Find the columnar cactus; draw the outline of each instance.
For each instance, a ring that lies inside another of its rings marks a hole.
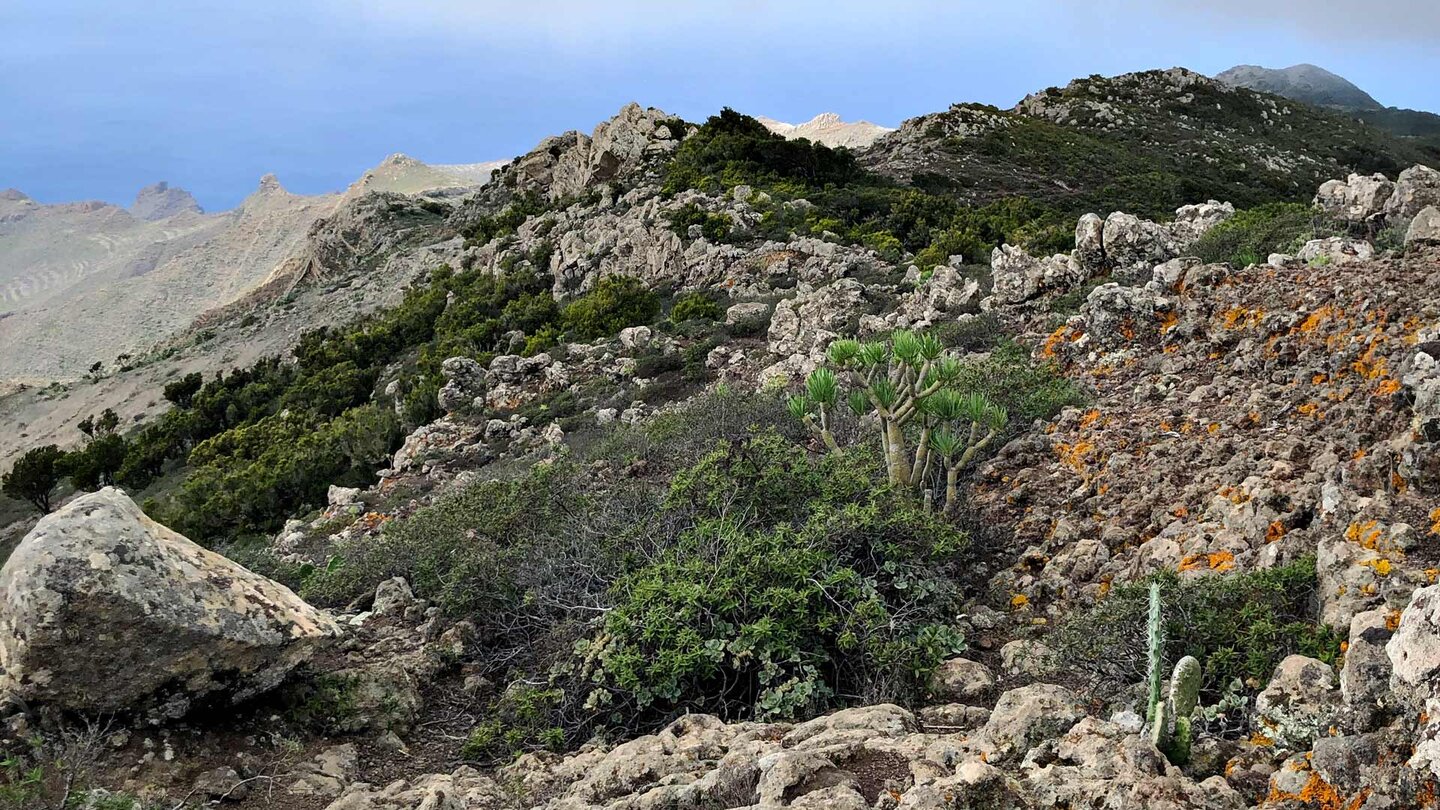
[[[1156,725],[1156,712],[1161,703],[1161,669],[1163,665],[1163,633],[1161,591],[1159,583],[1151,583],[1149,595],[1149,611],[1147,625],[1148,649],[1148,660],[1147,673],[1148,679],[1147,712],[1146,721],[1153,729]]]
[[[1153,743],[1173,764],[1182,765],[1189,760],[1192,744],[1192,716],[1197,706],[1202,677],[1201,666],[1198,660],[1191,656],[1185,656],[1176,664],[1172,673],[1168,697],[1162,700],[1160,671],[1163,664],[1163,621],[1160,587],[1158,583],[1152,583],[1150,590],[1150,607],[1147,625],[1148,645],[1148,672],[1147,722]]]

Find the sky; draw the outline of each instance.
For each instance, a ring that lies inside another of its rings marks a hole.
[[[591,129],[630,100],[698,121],[726,106],[795,123],[826,111],[888,125],[963,101],[1010,107],[1028,93],[1081,76],[1180,66],[1211,74],[1240,63],[1279,67],[1310,61],[1350,79],[1385,104],[1440,112],[1440,4],[1432,0],[1378,0],[1346,4],[1300,0],[1006,0],[999,2],[923,0],[534,0],[514,2],[443,0],[153,0],[0,0],[0,188],[15,187],[44,203],[96,199],[128,204],[138,189],[161,179],[191,191],[208,211],[234,207],[270,172],[294,193],[339,191],[394,151],[433,163],[466,163],[514,157],[552,133]]]

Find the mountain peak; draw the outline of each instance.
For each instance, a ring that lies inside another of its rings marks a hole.
[[[803,124],[792,124],[761,116],[756,118],[770,131],[789,139],[803,138],[831,147],[861,148],[869,145],[883,135],[894,130],[865,121],[845,122],[837,112],[822,112]]]
[[[0,190],[0,200],[20,202],[32,200],[29,196],[17,189],[12,188]]]
[[[188,191],[170,186],[167,181],[161,181],[139,190],[130,209],[131,213],[138,218],[148,221],[155,221],[188,212],[193,213],[204,213],[198,203]]]
[[[1274,94],[1312,105],[1350,111],[1383,109],[1383,105],[1363,90],[1344,78],[1313,64],[1303,63],[1280,69],[1275,69],[1252,65],[1239,65],[1216,75],[1216,80],[1226,84]]]

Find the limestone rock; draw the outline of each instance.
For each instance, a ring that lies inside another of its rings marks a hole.
[[[1021,305],[1047,294],[1061,294],[1077,287],[1087,279],[1090,273],[1071,255],[1056,255],[1042,260],[1031,256],[1023,249],[1003,244],[993,251],[991,260],[993,279],[992,296],[984,301],[984,308],[991,309]]]
[[[1035,684],[1003,693],[982,732],[994,754],[990,759],[1018,758],[1043,741],[1059,737],[1084,716],[1078,697],[1063,687],[1046,684]]]
[[[1314,738],[1322,734],[1336,716],[1340,697],[1332,668],[1321,661],[1301,655],[1289,655],[1278,665],[1268,685],[1257,697],[1255,706],[1261,729],[1279,744],[1299,750],[1307,749]]]
[[[1420,211],[1413,219],[1406,233],[1405,242],[1407,246],[1414,244],[1440,244],[1440,207],[1432,205]]]
[[[473,359],[466,357],[451,357],[442,362],[442,371],[447,381],[438,394],[438,405],[447,413],[454,413],[473,406],[477,398],[483,395],[485,390],[485,370]]]
[[[28,702],[83,712],[117,712],[151,709],[170,717],[182,715],[197,699],[215,696],[235,703],[272,689],[289,671],[341,632],[333,621],[281,585],[252,572],[150,520],[124,493],[112,487],[78,498],[40,521],[10,557],[0,574],[0,683]]]
[[[1388,201],[1386,207],[1387,215],[1401,219],[1408,219],[1416,216],[1427,207],[1440,206],[1440,171],[1423,165],[1417,165],[1401,172],[1394,185],[1394,192]]]
[[[1335,218],[1358,223],[1369,221],[1383,214],[1396,188],[1383,174],[1368,175],[1351,174],[1347,180],[1332,180],[1322,184],[1313,202]]]
[[[1393,669],[1393,676],[1396,682],[1405,687],[1427,689],[1427,694],[1440,684],[1440,584],[1418,589],[1411,596],[1410,602],[1401,615],[1397,629],[1386,645],[1386,651]]]
[[[1325,239],[1309,240],[1297,254],[1297,258],[1308,263],[1322,265],[1345,264],[1368,261],[1374,257],[1374,247],[1368,241],[1338,237],[1330,237]]]
[[[995,687],[996,679],[993,673],[984,664],[965,658],[953,658],[941,664],[931,677],[931,694],[938,698],[949,701],[966,702],[982,697]]]

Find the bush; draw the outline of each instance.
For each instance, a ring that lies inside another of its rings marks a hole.
[[[1316,622],[1316,572],[1313,558],[1306,558],[1285,566],[1252,572],[1208,576],[1182,581],[1176,573],[1167,571],[1140,582],[1118,586],[1092,609],[1065,622],[1050,644],[1069,671],[1092,674],[1091,688],[1099,691],[1122,688],[1144,680],[1146,669],[1146,623],[1149,582],[1161,583],[1165,622],[1165,660],[1173,662],[1188,654],[1201,661],[1205,678],[1203,692],[1208,702],[1218,698],[1229,683],[1238,678],[1253,690],[1264,686],[1283,657],[1298,653],[1333,663],[1339,654],[1342,634]]]
[[[660,310],[660,301],[656,294],[648,290],[640,280],[629,276],[611,276],[600,280],[593,290],[569,303],[562,312],[562,324],[579,338],[587,340],[612,335],[627,327],[648,324],[657,316]]]
[[[515,478],[477,482],[384,527],[379,534],[340,545],[333,560],[303,581],[301,595],[321,605],[345,605],[368,596],[382,580],[403,575],[421,598],[476,624],[480,651],[473,661],[494,680],[538,687],[527,713],[505,705],[519,687],[511,686],[467,745],[467,757],[490,760],[587,737],[603,727],[648,728],[684,710],[715,711],[730,717],[804,715],[853,700],[915,699],[934,665],[961,645],[950,625],[959,604],[968,546],[965,534],[877,484],[878,462],[868,450],[813,459],[790,435],[755,427],[783,421],[784,407],[772,397],[722,392],[662,413],[649,425],[617,427],[589,456],[530,468]]]
[[[713,242],[719,242],[724,240],[730,235],[733,225],[729,214],[707,212],[694,203],[689,203],[668,215],[672,230],[682,238],[689,238],[689,229],[695,225],[701,226],[701,236]]]
[[[915,699],[934,666],[963,646],[950,622],[959,606],[959,578],[968,543],[964,534],[905,499],[896,498],[875,478],[876,460],[863,454],[831,455],[817,462],[785,438],[763,433],[749,441],[719,448],[674,481],[666,504],[694,516],[688,528],[652,562],[625,575],[613,587],[617,605],[607,615],[603,632],[582,645],[583,674],[594,686],[588,705],[625,714],[636,711],[667,716],[680,711],[701,711],[728,717],[795,718],[821,711],[850,694],[865,702]]]
[[[703,292],[692,292],[679,297],[671,309],[670,318],[674,323],[682,323],[686,321],[699,319],[713,321],[722,319],[725,313],[721,306]]]
[[[1307,240],[1336,233],[1335,228],[1326,222],[1318,210],[1310,206],[1296,203],[1273,203],[1241,211],[1204,234],[1191,248],[1192,253],[1206,262],[1225,262],[1241,267],[1264,262],[1271,253],[1295,253]]]

